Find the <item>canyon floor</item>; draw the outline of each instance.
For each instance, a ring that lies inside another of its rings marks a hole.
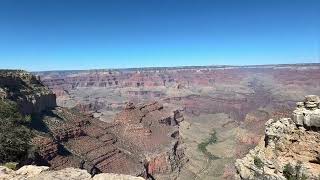
[[[98,118],[102,121],[109,122],[113,121],[117,113],[124,109],[127,102],[142,103],[153,101],[159,101],[165,108],[183,110],[184,120],[180,124],[179,132],[184,143],[185,153],[189,160],[182,168],[178,179],[194,180],[199,179],[233,179],[235,173],[234,164],[235,160],[242,157],[258,143],[264,132],[264,124],[269,118],[290,116],[290,112],[295,106],[295,101],[300,101],[308,94],[320,94],[320,64],[300,64],[294,65],[248,66],[244,67],[197,67],[132,69],[112,70],[63,71],[37,72],[33,73],[40,76],[41,81],[51,89],[57,96],[57,102],[59,106],[73,108]],[[216,141],[209,141],[213,137]]]

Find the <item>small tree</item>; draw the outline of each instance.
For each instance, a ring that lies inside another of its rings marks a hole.
[[[258,157],[255,156],[254,159],[254,165],[260,169],[262,168],[264,164],[263,164],[262,160]]]
[[[265,175],[264,167],[264,163],[263,162],[259,157],[255,156],[254,159],[254,164],[257,168],[262,170],[262,174],[259,174],[257,171],[255,175],[257,177],[261,177],[261,175],[263,180]]]

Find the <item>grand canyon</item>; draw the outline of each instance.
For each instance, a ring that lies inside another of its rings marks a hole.
[[[87,136],[67,141],[66,146],[75,149],[80,142],[82,149],[75,153],[78,155],[87,152],[86,147],[94,148],[101,143],[112,143],[116,148],[125,149],[119,153],[115,150],[107,150],[99,155],[97,148],[96,157],[103,156],[105,152],[112,152],[116,158],[115,162],[110,162],[111,167],[107,166],[102,162],[98,169],[104,171],[138,175],[155,178],[200,179],[233,179],[236,170],[234,164],[236,159],[244,157],[249,151],[257,145],[264,133],[264,123],[271,118],[291,117],[291,112],[294,108],[297,101],[302,101],[305,95],[312,94],[320,94],[320,64],[297,64],[295,65],[235,66],[178,67],[172,68],[151,68],[67,71],[33,72],[57,97],[57,105],[64,108],[71,109],[93,119],[89,121],[90,125],[83,130]],[[125,165],[122,158],[127,151],[135,157],[145,156],[147,163],[141,163],[140,168],[136,164],[134,169],[127,168],[130,164],[129,158]],[[54,158],[52,165],[63,163],[62,159]],[[65,113],[70,110],[56,109],[54,114]],[[92,137],[98,137],[105,140],[93,140]]]
[[[320,0],[24,0],[0,0],[0,180],[204,180],[320,180],[320,7]]]

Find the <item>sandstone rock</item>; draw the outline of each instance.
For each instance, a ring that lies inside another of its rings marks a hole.
[[[318,96],[314,95],[310,95],[305,97],[304,105],[302,107],[302,103],[297,104],[297,107],[295,111],[294,109],[293,115],[293,119],[295,123],[299,126],[303,126],[308,128],[315,127],[320,127],[320,108],[318,107],[320,102],[320,98]]]
[[[50,168],[49,167],[43,166],[38,166],[26,165],[28,166],[24,166],[19,169],[15,172],[15,174],[23,176],[27,178],[29,178],[39,174],[42,172],[46,171]]]
[[[297,108],[304,108],[304,102],[297,102],[296,104]]]
[[[309,95],[305,97],[305,107],[309,109],[312,109],[317,108],[320,102],[320,100],[319,96],[313,95]]]
[[[2,166],[0,166],[0,180],[7,180],[12,179],[12,175],[14,171],[6,167]]]
[[[305,102],[311,102],[320,103],[320,99],[319,96],[315,95],[307,95],[305,98]]]
[[[235,166],[237,170],[236,179],[245,179],[249,180],[260,179],[283,180],[287,179],[283,176],[284,166],[290,163],[293,166],[301,165],[301,172],[309,179],[317,179],[320,171],[320,165],[317,159],[319,155],[320,147],[320,132],[309,131],[299,126],[303,125],[307,127],[315,126],[320,127],[315,123],[319,121],[318,110],[309,110],[304,107],[298,107],[294,112],[294,121],[289,118],[284,118],[277,120],[270,119],[266,124],[265,136],[256,147],[252,150],[243,158],[236,161]],[[307,97],[307,101],[316,100],[315,96]],[[255,159],[259,159],[261,167],[255,164]],[[301,106],[301,103],[297,104]]]
[[[48,171],[41,173],[37,174],[39,175],[34,176],[31,178],[29,179],[36,180],[52,180],[59,179],[78,180],[89,180],[91,179],[91,175],[85,170],[72,168],[67,168],[65,169],[64,169],[56,171]]]
[[[34,166],[28,165],[30,166],[24,166],[19,169],[20,170],[14,171],[2,166],[0,166],[0,180],[25,180],[29,179],[30,180],[55,180],[59,179],[70,180],[143,180],[143,178],[141,177],[136,177],[127,175],[117,174],[113,174],[105,173],[99,174],[93,177],[85,170],[73,168],[66,168],[61,170],[55,171],[48,171],[49,167],[43,166]]]
[[[94,180],[144,180],[144,178],[140,177],[135,177],[127,175],[114,174],[110,173],[102,173],[97,175],[92,178]]]

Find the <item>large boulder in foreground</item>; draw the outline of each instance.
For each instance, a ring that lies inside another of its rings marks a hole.
[[[53,180],[57,179],[74,180],[143,180],[143,178],[141,177],[136,177],[128,175],[116,174],[108,173],[104,173],[91,177],[91,175],[85,170],[73,168],[66,168],[61,170],[55,171],[48,171],[49,167],[43,166],[37,166],[27,165],[29,166],[24,166],[19,169],[20,170],[14,171],[3,166],[0,166],[0,179],[3,180],[23,180],[27,179],[38,180]]]

